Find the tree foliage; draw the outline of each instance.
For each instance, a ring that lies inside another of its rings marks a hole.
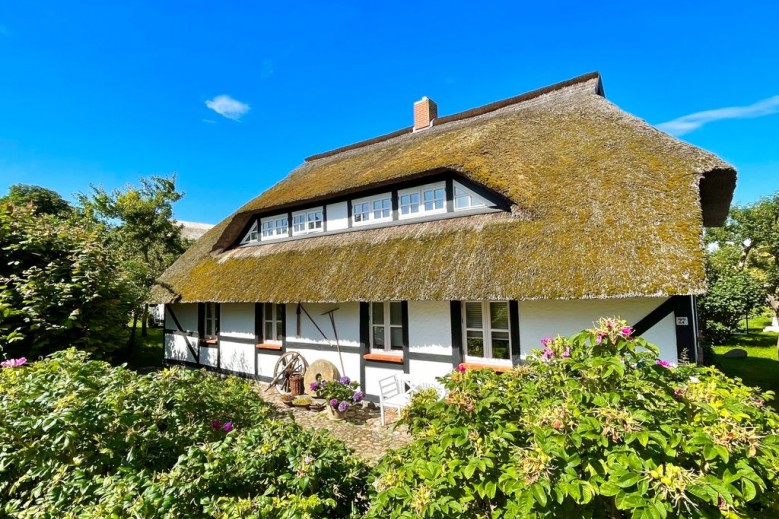
[[[774,395],[741,385],[713,368],[700,368],[690,365],[675,367],[657,359],[657,348],[634,336],[624,322],[603,318],[595,328],[570,337],[545,340],[545,351],[527,364],[500,375],[491,370],[460,370],[443,378],[449,396],[441,402],[432,391],[415,397],[404,418],[415,438],[412,444],[385,457],[379,465],[369,518],[595,517],[663,519],[669,517],[775,517],[777,512],[779,464],[779,416],[764,403]]]
[[[15,184],[10,186],[8,194],[4,197],[0,197],[0,204],[5,203],[20,207],[29,205],[33,207],[33,210],[36,215],[48,214],[46,215],[66,216],[73,212],[73,207],[56,192],[40,186],[32,185]]]
[[[727,271],[711,280],[707,294],[701,298],[699,306],[701,319],[706,325],[707,339],[714,344],[722,344],[730,335],[739,331],[741,319],[753,317],[755,313],[764,307],[766,300],[763,284],[753,275],[747,272],[735,272]]]
[[[710,278],[713,286],[717,285],[719,278],[727,278],[728,282],[736,280],[736,285],[729,292],[733,295],[744,287],[743,278],[733,277],[733,273],[742,273],[750,275],[761,284],[760,295],[779,317],[779,192],[771,196],[763,198],[752,204],[732,208],[725,226],[707,230],[707,242],[709,249]]]
[[[140,187],[128,186],[122,190],[106,191],[101,187],[93,187],[90,197],[82,194],[79,198],[85,214],[108,227],[108,242],[121,259],[121,266],[133,287],[134,299],[133,303],[134,315],[139,315],[141,307],[145,310],[150,288],[158,277],[184,252],[189,244],[181,235],[181,228],[174,222],[172,205],[184,196],[176,190],[175,175],[169,178],[156,176],[140,179]]]
[[[100,228],[77,218],[63,218],[48,214],[39,214],[34,206],[0,204],[0,249],[3,258],[0,264],[0,348],[12,355],[20,354],[33,358],[70,345],[105,356],[116,350],[124,341],[127,316],[127,287],[118,264],[106,244]]]

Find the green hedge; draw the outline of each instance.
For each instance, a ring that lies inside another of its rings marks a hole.
[[[621,517],[644,518],[689,517],[777,517],[779,458],[779,416],[764,403],[773,395],[747,387],[712,368],[674,367],[657,360],[657,348],[634,336],[625,322],[602,318],[597,327],[569,338],[546,339],[544,350],[531,362],[502,375],[489,370],[461,370],[443,378],[449,393],[445,401],[440,401],[431,393],[420,393],[404,416],[416,440],[405,449],[387,455],[379,466],[370,518],[417,517],[443,518],[450,517]]]
[[[308,431],[294,424],[279,421],[274,410],[257,396],[255,384],[232,377],[223,380],[200,371],[173,369],[142,376],[124,368],[88,360],[87,354],[68,350],[27,366],[0,369],[0,516],[20,517],[237,517],[258,515],[265,517],[349,517],[366,509],[368,469],[348,453],[344,445],[327,435]]]

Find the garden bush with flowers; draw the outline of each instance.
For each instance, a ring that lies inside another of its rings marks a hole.
[[[293,423],[278,421],[276,411],[257,396],[254,384],[234,377],[221,379],[201,371],[174,368],[143,376],[124,368],[90,360],[87,354],[73,350],[59,352],[39,362],[6,359],[0,368],[0,517],[31,518],[87,517],[231,517],[258,516],[271,518],[304,517],[353,517],[367,508],[368,469],[341,444],[325,433],[306,430]]]
[[[334,380],[320,380],[311,382],[309,390],[325,400],[330,407],[344,413],[348,411],[352,405],[360,402],[364,399],[365,395],[359,388],[359,383],[356,381],[351,381],[350,377],[343,376]]]
[[[633,334],[626,322],[616,319],[601,319],[593,328],[568,338],[547,338],[534,358],[506,373],[460,368],[442,379],[449,393],[444,401],[422,391],[405,411],[403,419],[416,439],[407,448],[387,454],[377,469],[370,517],[475,517],[598,517],[623,518],[710,517],[778,517],[779,483],[779,416],[765,403],[774,395],[751,388],[713,369],[684,364],[677,367],[658,359],[659,349]]]

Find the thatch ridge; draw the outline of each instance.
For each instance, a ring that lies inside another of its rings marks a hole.
[[[335,301],[391,299],[563,299],[695,294],[705,289],[701,235],[703,223],[719,223],[729,204],[735,179],[735,169],[714,155],[669,136],[599,96],[600,78],[594,78],[484,113],[307,162],[210,231],[160,278],[175,294],[157,290],[158,299],[189,301]],[[523,219],[491,215],[318,237],[227,251],[251,216],[306,202],[322,201],[336,194],[403,179],[441,168],[450,169],[499,193],[523,209]],[[699,182],[707,186],[702,207]]]

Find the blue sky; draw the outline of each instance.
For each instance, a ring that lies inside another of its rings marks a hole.
[[[286,2],[273,6],[258,2],[40,1],[3,3],[0,18],[0,194],[12,183],[39,184],[68,196],[88,190],[90,182],[112,189],[147,175],[176,173],[185,198],[175,206],[178,219],[215,223],[286,175],[309,155],[409,126],[413,101],[426,95],[438,102],[440,115],[450,114],[596,70],[602,73],[607,97],[627,111],[679,133],[683,139],[719,154],[740,170],[735,200],[744,203],[779,190],[779,38],[776,32],[779,2],[620,2],[606,3],[526,2]]]

